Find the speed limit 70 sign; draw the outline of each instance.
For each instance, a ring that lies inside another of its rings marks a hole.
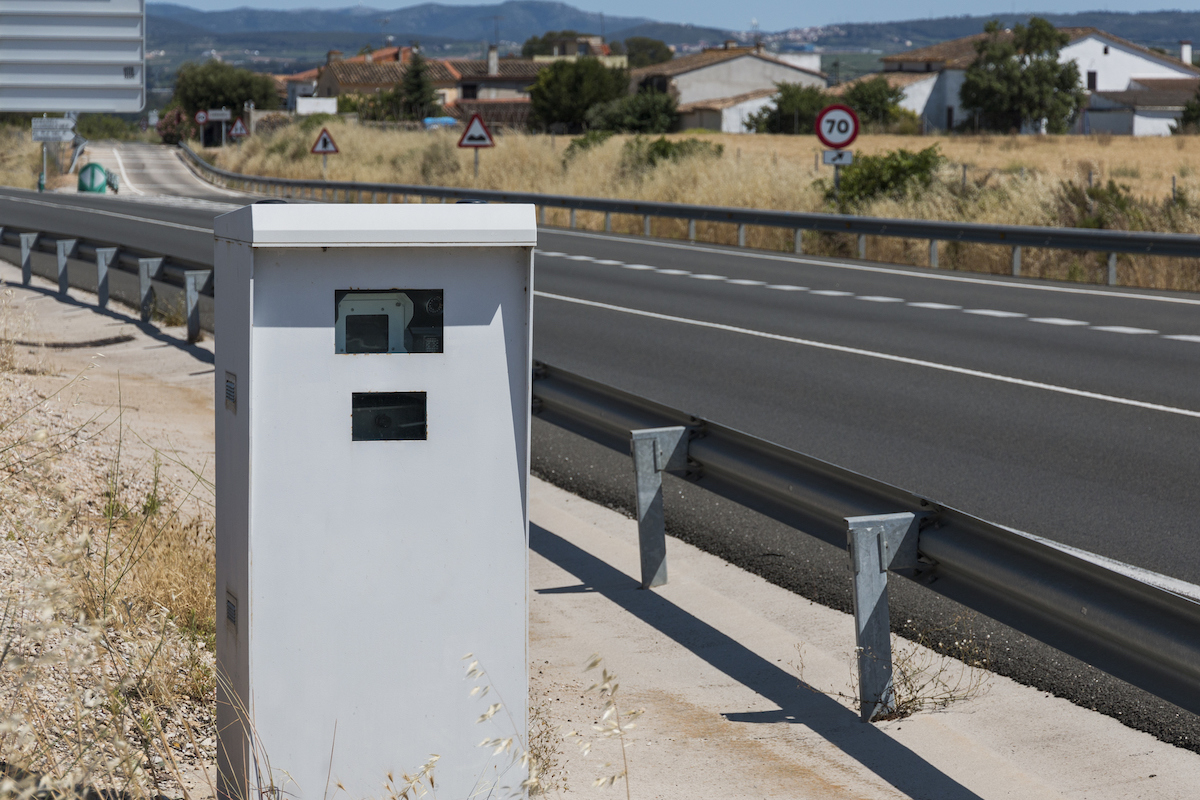
[[[846,105],[836,104],[825,108],[816,116],[816,135],[821,142],[828,147],[838,149],[848,147],[858,136],[860,125],[856,113]]]

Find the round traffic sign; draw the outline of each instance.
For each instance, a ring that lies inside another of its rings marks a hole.
[[[836,104],[824,108],[816,117],[816,135],[823,144],[834,149],[841,149],[849,146],[858,136],[860,125],[857,116],[853,110],[846,105]]]
[[[194,119],[196,123],[202,125],[206,123],[208,119],[208,113],[204,110],[200,110],[196,112]]]

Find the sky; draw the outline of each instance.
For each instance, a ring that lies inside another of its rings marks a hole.
[[[903,9],[893,0],[841,0],[835,3],[806,0],[752,0],[734,3],[722,0],[562,0],[580,9],[624,16],[642,16],[666,22],[689,23],[735,30],[749,30],[755,18],[761,29],[769,31],[846,22],[866,22],[1021,11],[1055,13],[1103,10],[1132,12],[1162,9],[1166,7],[1200,11],[1200,0],[1046,0],[1033,7],[1027,5],[1028,1],[998,0],[982,3],[959,0],[926,0],[919,4],[905,4]],[[342,8],[357,4],[343,0],[169,0],[184,5],[207,10],[242,7],[290,9],[315,7],[329,9]],[[418,4],[399,0],[370,0],[361,4],[388,10]],[[502,0],[430,0],[446,5],[478,5]]]

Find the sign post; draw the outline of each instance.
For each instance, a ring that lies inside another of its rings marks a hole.
[[[843,149],[853,143],[859,134],[860,124],[857,115],[850,107],[840,104],[825,107],[817,116],[815,125],[817,138],[831,150],[825,152],[824,163],[833,165],[835,170],[835,200],[840,201],[840,167],[852,163],[853,158],[851,153],[842,153]]]
[[[221,145],[223,148],[226,144],[227,124],[232,118],[232,112],[228,108],[208,109],[207,116],[208,121],[217,122],[221,122]]]
[[[479,168],[479,149],[494,147],[496,142],[478,112],[471,117],[457,146],[461,148],[470,148],[474,150],[474,177],[478,180]]]
[[[32,142],[42,142],[42,169],[38,182],[38,192],[44,192],[47,179],[47,155],[46,142],[71,142],[75,137],[75,120],[67,117],[44,117],[31,119],[31,132]]]
[[[322,179],[327,180],[327,158],[329,154],[338,154],[339,150],[327,129],[323,128],[320,133],[310,152],[314,154],[318,154],[322,155]]]

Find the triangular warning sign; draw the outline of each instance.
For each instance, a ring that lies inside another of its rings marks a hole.
[[[458,143],[459,148],[483,148],[495,146],[494,139],[478,113],[475,113],[471,118],[463,134]]]
[[[228,134],[231,138],[240,138],[248,136],[249,132],[244,124],[242,119],[240,117],[235,120]]]
[[[331,136],[327,130],[323,128],[312,148],[310,153],[327,155],[339,153],[339,151]]]

